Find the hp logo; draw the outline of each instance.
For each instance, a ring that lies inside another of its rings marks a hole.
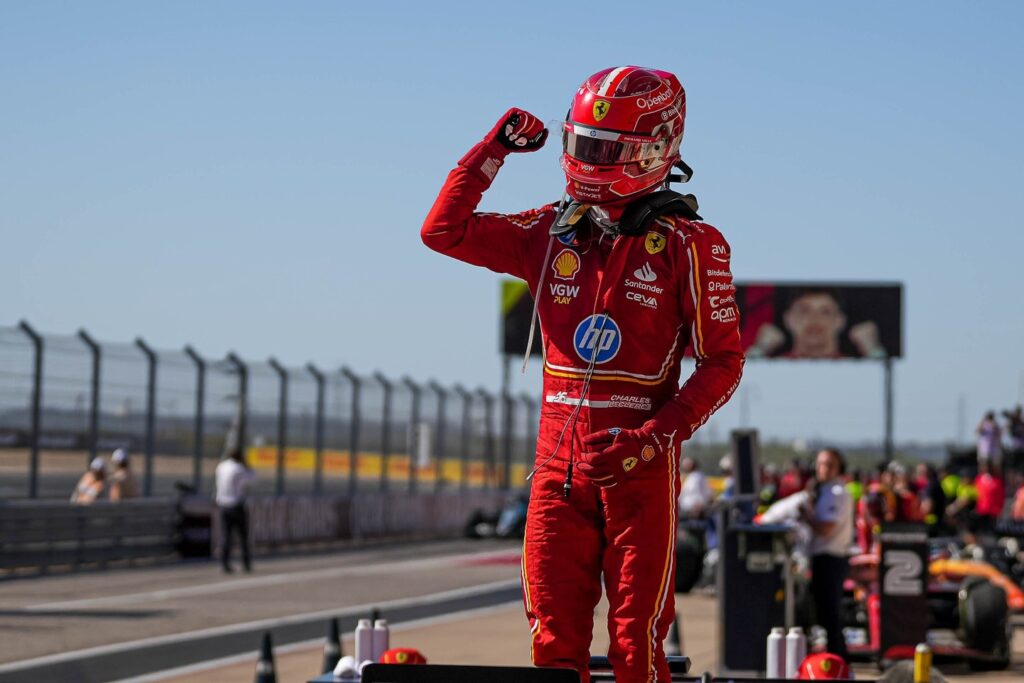
[[[615,357],[621,345],[621,335],[618,325],[609,317],[603,314],[595,314],[583,320],[577,327],[574,334],[574,347],[579,357],[587,363],[604,364]]]

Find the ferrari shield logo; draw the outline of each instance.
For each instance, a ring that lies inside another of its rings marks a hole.
[[[637,458],[633,457],[627,457],[622,463],[624,471],[628,472],[636,466],[638,462]]]
[[[593,105],[593,116],[596,122],[600,122],[607,114],[610,108],[610,103],[604,100],[596,100]]]
[[[666,244],[664,236],[659,233],[654,231],[647,232],[645,239],[645,247],[649,254],[654,255],[660,252],[665,248]]]

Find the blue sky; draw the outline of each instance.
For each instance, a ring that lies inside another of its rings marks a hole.
[[[1020,196],[1024,178],[1024,53],[1020,40],[1024,6],[1011,2],[649,2],[622,12],[623,3],[259,3],[9,2],[0,3],[0,326],[27,319],[46,332],[72,332],[83,326],[103,340],[128,340],[142,334],[154,347],[177,348],[188,342],[213,357],[232,349],[250,358],[338,366],[495,387],[500,377],[497,336],[498,276],[445,259],[422,248],[417,231],[447,171],[509,105],[519,105],[548,120],[561,118],[578,83],[602,67],[630,62],[674,71],[688,90],[688,112],[683,150],[704,215],[730,239],[737,279],[902,280],[906,286],[905,358],[897,363],[896,439],[947,439],[956,435],[957,396],[966,398],[969,430],[982,410],[1019,401],[1024,388]],[[875,364],[749,364],[744,381],[752,421],[769,436],[880,439],[882,372]],[[562,191],[557,144],[510,160],[484,201],[484,210],[514,211],[552,201]],[[705,431],[722,436],[740,421],[735,399]],[[535,367],[515,386],[536,391],[541,379]]]

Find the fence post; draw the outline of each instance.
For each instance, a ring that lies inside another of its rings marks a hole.
[[[34,347],[34,357],[33,386],[31,404],[30,468],[28,486],[28,498],[38,498],[39,459],[39,447],[41,424],[41,413],[44,340],[24,319],[19,324],[19,328],[29,337]]]
[[[346,367],[342,367],[340,372],[352,385],[350,416],[349,449],[349,475],[348,488],[350,497],[355,495],[358,489],[358,459],[361,415],[360,411],[361,393],[361,380],[356,374]]]
[[[143,490],[143,494],[146,498],[152,495],[153,481],[153,464],[155,445],[156,380],[157,364],[157,354],[144,341],[141,337],[136,337],[135,344],[147,358],[148,367],[147,378],[147,408],[145,446],[145,464]]]
[[[409,442],[409,473],[408,488],[410,493],[415,492],[417,488],[418,465],[417,450],[419,443],[420,414],[421,410],[422,387],[414,382],[411,378],[406,377],[402,380],[412,394],[412,401],[410,419]]]
[[[454,390],[460,397],[462,402],[460,445],[461,474],[460,479],[460,490],[464,491],[468,488],[470,448],[471,408],[472,395],[461,385],[455,385]]]
[[[245,449],[247,430],[247,408],[248,386],[248,366],[235,352],[229,352],[226,358],[229,363],[234,366],[239,376],[239,387],[237,413],[237,428],[234,445],[244,459],[246,455]]]
[[[494,397],[482,387],[477,389],[477,394],[481,397],[484,402],[485,410],[485,445],[486,451],[485,484],[485,488],[489,489],[494,486],[494,480],[496,465],[495,440],[493,427]]]
[[[92,357],[91,380],[90,413],[89,423],[90,427],[89,450],[88,462],[91,463],[98,455],[99,425],[100,391],[101,347],[84,329],[79,329],[78,336],[89,349]]]
[[[285,493],[285,465],[287,445],[287,435],[288,383],[289,378],[287,369],[282,366],[275,358],[271,357],[268,362],[272,369],[279,375],[279,395],[277,437],[278,444],[277,452],[275,494],[280,497]]]
[[[532,471],[536,458],[536,431],[538,427],[538,418],[534,418],[537,408],[537,403],[529,394],[523,393],[519,397],[526,408],[526,432],[524,436],[524,462],[527,472]]]
[[[381,464],[381,474],[379,490],[387,491],[389,487],[388,474],[388,468],[390,452],[390,437],[393,384],[379,371],[372,376],[383,388],[383,406],[380,456]]]
[[[307,363],[306,368],[315,379],[317,388],[314,446],[315,444],[315,456],[313,490],[315,494],[320,494],[322,490],[323,451],[324,431],[325,396],[325,376],[311,363]]]
[[[515,407],[511,393],[505,387],[501,394],[503,411],[502,442],[502,471],[499,480],[500,488],[504,491],[508,491],[510,487],[512,456],[512,443],[513,439]]]
[[[184,351],[196,366],[196,381],[195,404],[193,469],[192,483],[194,490],[198,493],[201,489],[202,459],[203,459],[205,383],[206,362],[190,345],[186,345]]]
[[[440,384],[432,380],[428,384],[429,388],[437,395],[437,407],[435,431],[435,446],[434,461],[435,491],[439,491],[442,487],[444,482],[444,460],[446,435],[445,422],[447,397],[448,393]]]

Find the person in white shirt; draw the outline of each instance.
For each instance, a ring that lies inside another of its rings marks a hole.
[[[255,478],[255,473],[245,463],[240,449],[235,448],[217,465],[215,473],[216,489],[215,500],[220,512],[222,533],[221,560],[224,572],[229,573],[233,571],[230,561],[230,557],[233,532],[237,531],[240,542],[243,565],[246,572],[251,572],[251,556],[248,535],[248,526],[245,499],[248,486]]]
[[[848,553],[853,540],[853,512],[852,499],[844,484],[842,476],[845,472],[845,463],[841,453],[834,449],[824,449],[817,453],[812,507],[805,508],[804,519],[813,532],[810,547],[812,575],[811,590],[818,624],[824,628],[828,637],[827,651],[847,660],[847,651],[841,623],[841,606],[843,595],[843,583],[848,572]]]
[[[691,518],[699,518],[703,516],[713,496],[707,477],[699,470],[699,464],[692,458],[686,457],[682,460],[681,467],[684,477],[679,497],[679,505],[681,516]]]

